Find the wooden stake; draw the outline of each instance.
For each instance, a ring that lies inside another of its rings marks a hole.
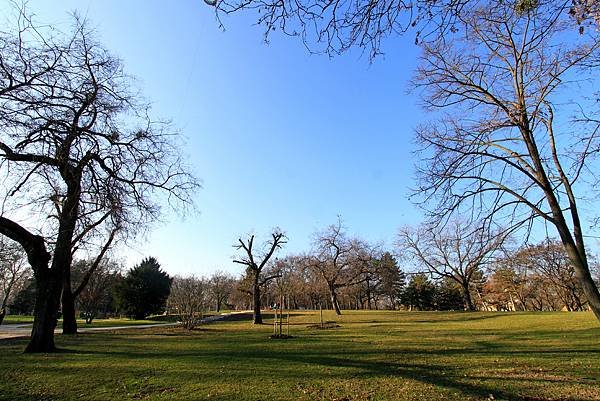
[[[320,324],[322,329],[324,327],[323,320],[323,314],[322,307],[321,303],[319,303],[320,315]]]

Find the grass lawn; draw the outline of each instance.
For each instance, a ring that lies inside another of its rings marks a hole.
[[[312,312],[296,312],[292,317],[291,340],[274,340],[268,339],[272,326],[253,327],[248,320],[213,323],[191,333],[177,328],[147,329],[57,337],[57,343],[64,351],[56,355],[22,355],[25,340],[0,341],[0,400],[209,400],[218,401],[241,400],[369,401],[384,400],[600,400],[600,326],[591,313],[473,313],[346,311],[340,318],[327,311],[326,319],[338,322],[339,328],[322,330],[306,327],[311,323],[317,323],[318,315]]]
[[[147,320],[137,320],[125,318],[112,318],[108,319],[94,319],[91,324],[86,324],[84,319],[77,319],[78,327],[82,328],[101,327],[123,326],[168,323],[167,321]],[[2,324],[33,324],[33,316],[7,315]],[[62,321],[59,320],[57,327],[61,328]]]
[[[29,324],[33,323],[33,316],[21,315],[6,315],[3,320],[2,324]]]

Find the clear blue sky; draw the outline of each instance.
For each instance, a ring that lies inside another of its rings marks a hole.
[[[166,223],[154,229],[149,236],[125,252],[129,266],[145,256],[156,256],[169,273],[206,275],[217,269],[238,273],[240,268],[232,264],[233,244],[237,237],[251,231],[264,238],[272,227],[280,226],[290,237],[285,252],[297,252],[309,249],[312,232],[334,222],[339,213],[350,231],[371,241],[382,241],[391,245],[399,226],[419,222],[419,213],[407,199],[413,176],[412,129],[425,116],[416,104],[416,96],[405,93],[415,65],[417,49],[409,38],[389,40],[385,47],[386,55],[370,65],[367,57],[354,52],[335,58],[310,55],[299,40],[274,34],[269,45],[264,45],[261,28],[253,26],[254,18],[248,13],[225,19],[226,31],[220,30],[212,10],[201,0],[55,1],[31,0],[28,5],[40,22],[51,22],[66,31],[70,23],[69,12],[76,10],[96,27],[100,41],[124,62],[128,72],[137,77],[144,94],[153,102],[155,115],[170,118],[187,139],[186,151],[203,185],[197,196],[198,215],[183,218],[170,214],[165,216]]]

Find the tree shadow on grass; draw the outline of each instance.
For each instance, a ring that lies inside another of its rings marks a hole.
[[[126,359],[156,359],[158,365],[162,359],[185,358],[194,361],[202,360],[223,363],[235,363],[241,361],[245,363],[236,372],[236,379],[251,381],[255,374],[251,366],[293,367],[291,369],[274,371],[274,378],[298,378],[298,369],[302,369],[302,379],[335,380],[393,377],[402,378],[459,392],[465,396],[478,399],[487,399],[491,393],[495,399],[516,400],[571,401],[582,400],[575,397],[537,397],[520,393],[514,382],[528,383],[532,380],[539,382],[569,384],[574,385],[581,384],[577,378],[511,377],[503,377],[497,374],[479,378],[465,376],[462,368],[425,363],[385,361],[384,357],[390,357],[387,351],[373,352],[344,352],[342,356],[322,353],[317,351],[309,352],[266,352],[259,350],[246,351],[242,350],[213,352],[204,350],[198,350],[184,354],[162,353],[143,354],[139,351],[124,353],[98,350],[94,353],[103,353],[109,355],[121,354]],[[172,375],[174,380],[195,380],[194,370],[164,372],[163,374]],[[497,382],[505,381],[507,385],[487,386],[483,383],[472,383],[474,379],[493,380]],[[78,374],[78,368],[57,368],[61,370],[66,369],[65,374]],[[113,372],[119,366],[117,358],[114,366],[106,367]],[[131,370],[125,370],[123,376],[132,374]],[[309,365],[310,369],[302,368]],[[85,354],[90,352],[75,352]],[[324,373],[323,368],[329,368]],[[49,366],[48,369],[57,369]]]

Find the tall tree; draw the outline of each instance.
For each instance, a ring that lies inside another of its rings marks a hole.
[[[63,287],[68,289],[64,292],[67,317],[74,324],[74,311],[70,279],[70,269],[74,253],[84,249],[91,253],[92,238],[109,238],[114,229],[131,236],[158,218],[160,209],[155,195],[162,192],[174,207],[191,205],[191,194],[199,185],[183,163],[170,124],[150,119],[148,104],[142,102],[121,62],[95,41],[86,24],[75,17],[73,31],[64,34],[32,23],[30,18],[21,10],[13,32],[0,32],[0,124],[4,127],[0,136],[0,166],[8,177],[3,186],[4,206],[0,220],[0,233],[19,243],[26,252],[36,280],[37,296],[32,336],[27,352],[48,352],[54,349],[53,335]],[[19,216],[32,215],[38,218],[21,222]]]
[[[287,241],[285,234],[276,228],[271,234],[271,239],[266,242],[256,250],[254,240],[256,236],[252,235],[246,240],[238,239],[238,244],[234,244],[234,248],[240,252],[240,256],[232,261],[245,266],[250,277],[252,285],[251,287],[253,303],[253,324],[262,324],[263,322],[261,311],[261,287],[280,275],[276,272],[273,274],[263,274],[268,263],[274,255]]]
[[[116,290],[120,309],[127,315],[136,319],[145,319],[148,315],[162,313],[165,309],[166,303],[170,293],[172,279],[167,273],[162,270],[160,265],[155,258],[151,257],[145,259],[138,265],[131,269],[126,275],[123,281],[119,282],[118,286]]]
[[[399,302],[403,289],[406,284],[406,275],[400,268],[395,257],[390,252],[385,252],[376,265],[376,269],[380,282],[380,290],[381,294],[388,298],[390,308],[395,310]]]
[[[461,29],[452,36],[452,40],[422,43],[423,54],[414,85],[423,92],[423,99],[428,109],[445,111],[440,118],[417,128],[417,138],[423,149],[424,161],[419,171],[420,184],[418,189],[426,200],[438,200],[429,212],[439,219],[457,213],[472,213],[486,221],[496,221],[514,231],[522,227],[530,228],[533,220],[542,219],[547,226],[555,228],[593,311],[600,320],[600,293],[591,276],[585,245],[585,226],[580,205],[586,181],[596,182],[594,161],[599,144],[600,120],[592,117],[597,105],[596,97],[589,89],[598,83],[600,56],[600,30],[584,29],[579,36],[574,32],[569,17],[571,2],[541,1],[529,2],[508,0],[489,7],[475,2],[463,8],[460,15]],[[576,105],[560,95],[576,88],[578,92]]]

